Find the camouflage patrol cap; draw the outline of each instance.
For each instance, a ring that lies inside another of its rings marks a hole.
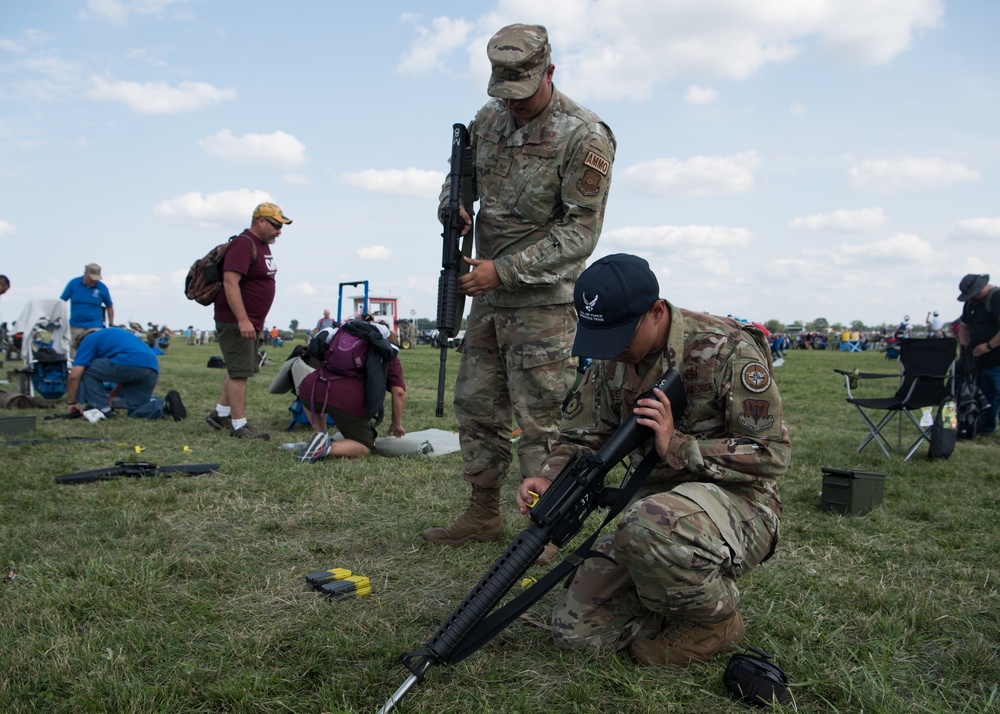
[[[659,298],[658,282],[647,261],[640,257],[627,254],[614,254],[599,259],[581,274],[574,289],[574,303],[579,319],[572,354],[595,359],[612,359],[622,354],[628,346],[642,317]]]
[[[538,89],[544,72],[551,63],[551,48],[548,42],[547,30],[544,26],[536,25],[513,24],[500,29],[488,42],[487,54],[492,66],[492,72],[488,87],[488,95],[503,99],[525,99],[532,96]]]

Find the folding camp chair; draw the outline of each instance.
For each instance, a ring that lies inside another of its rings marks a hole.
[[[32,397],[37,395],[52,400],[62,397],[66,393],[70,361],[69,357],[71,341],[67,303],[58,299],[39,299],[28,301],[16,323],[23,332],[21,350],[24,360],[24,369],[19,371],[25,378],[27,390],[20,390]],[[46,335],[50,338],[47,342]]]
[[[869,431],[857,450],[861,451],[874,440],[888,459],[893,447],[882,431],[894,418],[898,417],[897,449],[902,449],[903,415],[917,428],[918,436],[908,448],[904,460],[909,460],[923,441],[930,441],[932,426],[922,426],[919,418],[914,413],[926,408],[935,408],[947,397],[954,398],[956,349],[957,342],[954,338],[932,339],[901,339],[898,344],[901,375],[862,373],[856,371],[833,370],[844,376],[848,402],[854,405]],[[864,380],[895,378],[901,380],[894,396],[878,398],[858,398],[854,392]],[[875,423],[869,413],[883,411],[884,415]]]

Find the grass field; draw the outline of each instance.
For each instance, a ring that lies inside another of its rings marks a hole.
[[[525,523],[512,505],[513,481],[506,486],[504,542],[456,549],[438,549],[419,537],[424,528],[449,522],[467,502],[459,454],[299,464],[279,444],[307,439],[307,431],[285,432],[291,395],[268,395],[265,388],[292,345],[270,351],[275,364],[251,383],[248,408],[251,423],[272,433],[272,441],[248,443],[210,431],[202,418],[217,401],[221,372],[204,367],[217,348],[174,345],[162,359],[161,393],[177,388],[191,413],[187,421],[43,421],[40,409],[34,438],[55,440],[37,445],[1,445],[0,564],[11,564],[16,577],[0,585],[0,710],[7,712],[374,712],[407,676],[398,654],[421,647]],[[741,580],[749,644],[773,653],[793,682],[793,697],[780,712],[1000,712],[1000,556],[998,444],[991,440],[960,443],[949,461],[939,461],[886,459],[873,447],[854,453],[864,432],[833,367],[895,372],[880,353],[791,352],[777,374],[793,445],[792,466],[780,483],[786,512],[776,557]],[[457,667],[433,668],[398,707],[399,712],[576,712],[721,713],[749,711],[728,698],[721,680],[727,657],[678,671],[639,667],[622,654],[559,652],[542,631],[520,622]],[[819,510],[822,465],[886,473],[884,505],[864,517],[838,516]],[[409,388],[404,424],[408,431],[455,427],[448,393],[445,419],[434,418],[438,353],[426,346],[401,353]],[[160,464],[218,462],[220,472],[194,477],[123,479],[77,486],[55,485],[52,476],[140,458]],[[337,565],[371,578],[372,596],[334,603],[304,585],[304,573]],[[60,440],[66,436],[107,438],[96,443]],[[560,595],[558,590],[536,608],[540,613]],[[459,355],[450,353],[449,372],[454,377]]]

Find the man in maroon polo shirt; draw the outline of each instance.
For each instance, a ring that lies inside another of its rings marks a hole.
[[[247,380],[259,371],[258,345],[261,332],[274,297],[276,268],[270,249],[284,226],[292,223],[277,204],[266,202],[257,206],[253,212],[251,226],[233,240],[223,259],[223,287],[215,301],[216,332],[226,366],[227,373],[223,380],[220,399],[214,411],[206,417],[206,422],[216,430],[228,429],[233,438],[269,439],[270,435],[259,431],[248,425],[245,413]]]

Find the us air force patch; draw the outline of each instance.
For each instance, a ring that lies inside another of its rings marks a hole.
[[[562,407],[562,411],[565,417],[569,419],[573,419],[580,416],[582,414],[584,407],[579,391],[574,391],[568,398],[564,400]]]
[[[770,386],[771,382],[771,378],[765,366],[761,362],[754,361],[746,364],[741,373],[741,379],[743,386],[751,392],[756,393],[761,393],[767,390]]]
[[[740,425],[748,431],[754,433],[760,432],[773,426],[775,419],[773,415],[770,415],[770,402],[762,399],[745,399],[743,405],[743,409],[737,416]]]
[[[594,196],[598,194],[600,190],[600,186],[601,176],[595,171],[589,169],[584,172],[582,177],[577,183],[577,187],[581,193],[586,196]]]

